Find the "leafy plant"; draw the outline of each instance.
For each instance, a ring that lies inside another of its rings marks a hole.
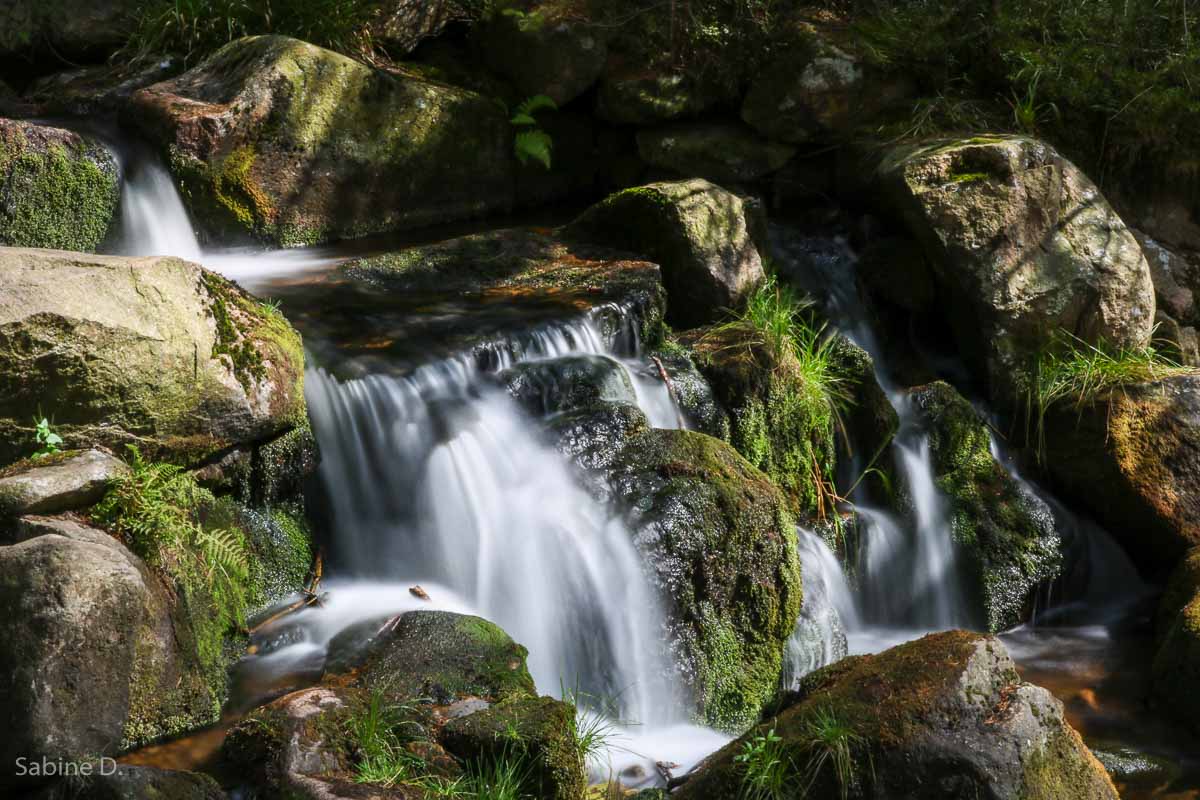
[[[1035,451],[1040,461],[1044,453],[1045,441],[1045,416],[1051,408],[1064,404],[1071,404],[1078,410],[1121,387],[1196,371],[1181,366],[1159,352],[1154,346],[1112,348],[1103,344],[1092,344],[1061,330],[1046,349],[1038,357],[1026,396],[1026,424],[1032,428]]]
[[[424,762],[404,749],[406,727],[417,727],[417,723],[408,718],[416,703],[391,703],[381,691],[375,691],[352,715],[346,722],[346,730],[358,749],[358,760],[354,769],[357,782],[393,787],[409,781],[419,775]]]
[[[781,739],[772,727],[765,735],[757,735],[744,743],[742,751],[734,757],[734,762],[741,767],[742,773],[739,800],[783,800],[787,795],[787,789],[794,773],[794,766]]]
[[[546,95],[536,95],[528,98],[518,105],[510,119],[510,124],[517,129],[514,141],[514,153],[522,165],[535,161],[539,163],[548,171],[551,167],[553,141],[549,134],[540,128],[535,115],[540,110],[557,110],[557,104]]]
[[[529,781],[532,766],[522,754],[505,751],[495,757],[482,759],[468,764],[466,775],[461,784],[459,797],[465,800],[527,800],[531,797],[523,789]]]
[[[60,452],[63,441],[62,437],[54,431],[46,416],[39,420],[35,418],[35,439],[39,449],[32,454],[32,458],[38,459]]]
[[[808,754],[808,759],[802,771],[803,792],[807,796],[823,771],[828,767],[832,770],[841,800],[847,800],[851,787],[855,786],[857,765],[855,751],[862,748],[866,741],[830,708],[818,707],[808,715],[803,727],[804,748]],[[869,762],[869,770],[874,772]]]

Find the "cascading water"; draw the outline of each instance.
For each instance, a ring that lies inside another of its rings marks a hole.
[[[846,655],[848,651],[846,629],[858,629],[860,623],[854,595],[837,556],[820,536],[803,528],[797,528],[797,543],[802,571],[804,598],[800,616],[786,649],[781,685],[790,689],[799,678]]]
[[[121,215],[121,234],[118,251],[122,255],[145,256],[175,256],[194,261],[201,261],[202,252],[193,227],[169,172],[160,162],[139,146],[127,144],[119,149],[123,182],[120,201]]]

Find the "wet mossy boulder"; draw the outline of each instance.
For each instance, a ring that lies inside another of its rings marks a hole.
[[[487,66],[510,82],[521,97],[544,95],[561,107],[578,97],[597,81],[607,61],[607,28],[578,12],[576,0],[538,0],[509,10],[494,10],[474,31]]]
[[[404,74],[379,71],[336,53],[284,36],[260,36],[234,40],[191,71],[134,93],[125,117],[164,151],[195,220],[217,237],[250,236],[281,245],[300,245],[416,227],[477,216],[511,206],[513,198],[512,132],[503,105],[472,92]]]
[[[517,364],[501,373],[498,377],[512,397],[527,410],[538,416],[574,411],[587,407],[611,403],[637,405],[637,397],[631,378],[623,365],[608,356],[580,355]]]
[[[345,674],[353,670],[356,683],[366,687],[382,690],[389,699],[428,697],[439,703],[449,703],[464,697],[479,697],[492,701],[535,694],[534,684],[526,665],[526,649],[512,640],[502,629],[482,618],[440,611],[412,611],[391,620],[372,620],[346,630],[331,642],[327,675]]]
[[[1159,642],[1152,669],[1154,695],[1164,711],[1200,734],[1200,698],[1195,690],[1200,683],[1200,546],[1191,550],[1172,576],[1160,605],[1157,628]]]
[[[690,327],[715,321],[728,309],[737,308],[764,277],[761,259],[754,240],[757,211],[746,200],[704,180],[650,184],[621,191],[594,205],[562,230],[567,239],[590,242],[639,254],[659,264],[668,299],[667,319],[677,326]]]
[[[840,467],[839,478],[847,478],[870,489],[880,498],[888,496],[894,481],[894,468],[890,456],[891,444],[899,427],[898,415],[876,375],[874,360],[868,352],[841,334],[836,334],[829,350],[833,371],[841,380],[841,387],[850,398],[840,412],[841,427],[845,435],[844,445],[836,450]]]
[[[806,378],[793,355],[776,352],[750,325],[740,324],[694,329],[678,336],[681,344],[690,350],[699,369],[709,382],[719,403],[730,413],[732,445],[751,464],[768,475],[787,494],[795,511],[815,515],[824,500],[816,481],[832,478],[836,457],[833,408],[825,391]]]
[[[795,155],[795,147],[764,139],[748,128],[731,123],[686,122],[639,131],[636,137],[639,155],[646,163],[691,178],[702,178],[722,184],[731,183],[736,184],[754,181],[780,169]]]
[[[7,646],[0,655],[0,708],[10,732],[3,750],[10,763],[18,756],[70,760],[115,754],[130,747],[216,722],[226,689],[222,662],[218,675],[207,669],[196,649],[195,633],[181,599],[170,596],[159,576],[108,534],[68,518],[26,517],[13,531],[18,542],[0,548],[0,626]]]
[[[695,363],[688,350],[674,341],[669,341],[663,349],[655,352],[653,356],[656,369],[659,364],[670,380],[670,390],[674,401],[690,428],[726,441],[730,440],[731,428],[728,414],[718,401],[714,390]]]
[[[998,409],[1013,410],[1023,397],[1035,358],[1062,329],[1090,344],[1105,344],[1114,348],[1143,346],[1149,342],[1155,314],[1155,298],[1148,265],[1134,236],[1088,177],[1044,142],[1022,137],[978,137],[970,139],[917,146],[902,145],[885,155],[876,172],[887,212],[898,215],[922,244],[931,263],[937,288],[968,364],[977,369]]]
[[[1023,682],[1002,643],[991,637],[959,631],[933,634],[873,656],[853,656],[804,677],[797,691],[783,694],[769,717],[738,740],[713,754],[673,796],[685,800],[731,800],[740,796],[745,767],[734,759],[748,744],[772,730],[782,740],[779,746],[788,785],[808,785],[808,796],[866,798],[910,800],[956,797],[984,797],[1008,800],[1114,800],[1119,796],[1105,771],[1064,718],[1062,704],[1045,689]],[[853,767],[849,775],[839,776],[831,758],[815,761],[843,743],[848,748]],[[847,730],[830,741],[828,731]]]
[[[750,724],[774,691],[780,675],[784,647],[799,614],[802,596],[800,567],[795,546],[795,529],[787,500],[766,475],[754,468],[725,442],[693,431],[648,429],[632,436],[605,475],[613,497],[624,513],[665,604],[671,648],[702,720],[723,730],[739,730]]]
[[[303,391],[304,356],[299,336],[276,310],[269,308],[224,279],[178,258],[132,258],[81,255],[64,252],[0,248],[0,281],[6,289],[0,297],[0,463],[10,463],[36,450],[31,410],[41,409],[71,449],[100,444],[123,453],[125,444],[136,444],[145,457],[191,466],[232,447],[268,441],[306,421]]]
[[[1190,548],[1200,545],[1200,375],[1185,373],[1153,382],[1119,387],[1081,407],[1068,402],[1050,409],[1041,428],[1043,435],[1041,462],[1056,488],[1093,515],[1118,541],[1145,574],[1165,578]]]
[[[0,246],[31,247],[94,252],[106,237],[118,203],[120,192],[120,172],[115,156],[103,145],[94,139],[67,130],[16,120],[0,119]]]
[[[516,757],[527,764],[521,792],[540,800],[580,800],[588,783],[584,763],[577,741],[575,709],[571,705],[549,697],[522,697],[505,701],[480,711],[451,720],[441,731],[438,739],[447,751],[465,761],[483,762]]]
[[[993,457],[987,423],[953,387],[941,381],[911,390],[909,397],[929,432],[929,445],[935,484],[945,497],[952,522],[952,538],[975,617],[992,633],[1010,628],[1029,619],[1037,588],[1059,576],[1063,563],[1063,544],[1049,506],[1018,481]]]

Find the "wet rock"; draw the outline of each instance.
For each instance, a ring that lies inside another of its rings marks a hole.
[[[52,788],[36,795],[36,800],[129,800],[224,800],[227,796],[213,777],[201,773],[167,770],[121,764],[114,766],[112,774],[103,775],[95,774],[85,777],[61,781]]]
[[[1157,627],[1159,644],[1152,668],[1153,687],[1155,698],[1165,712],[1200,734],[1200,703],[1195,688],[1200,680],[1200,547],[1192,549],[1172,576],[1160,605]]]
[[[1198,321],[1193,290],[1189,287],[1195,284],[1193,268],[1186,258],[1138,231],[1132,231],[1142,249],[1148,264],[1157,302],[1158,309],[1185,323]]]
[[[485,710],[452,720],[441,730],[440,739],[447,751],[467,761],[484,761],[512,755],[514,750],[523,755],[529,767],[522,783],[522,790],[530,796],[547,800],[576,800],[582,796],[588,782],[581,754],[576,744],[575,711],[571,705],[549,697],[527,697],[506,701]]]
[[[853,468],[840,474],[851,473],[851,480],[857,482],[862,478],[862,485],[881,497],[887,493],[887,484],[894,472],[890,452],[890,446],[899,427],[899,418],[886,393],[876,378],[874,361],[868,352],[840,334],[836,334],[830,351],[835,367],[835,373],[840,376],[851,399],[840,415],[847,446],[840,448],[836,456]],[[862,477],[863,470],[874,470],[868,476]]]
[[[595,479],[594,471],[606,469],[615,462],[628,438],[650,427],[645,415],[636,405],[610,404],[558,416],[547,423],[549,435],[557,450],[585,471],[584,476],[592,493],[603,500],[608,497],[608,487],[604,481]]]
[[[667,317],[673,324],[690,327],[714,321],[728,309],[738,307],[763,278],[762,262],[753,240],[752,211],[743,199],[701,179],[683,182],[651,184],[618,192],[585,212],[563,230],[568,239],[592,242],[644,255],[660,265],[668,299]]]
[[[95,251],[107,234],[118,203],[120,179],[118,164],[113,154],[97,140],[67,130],[18,120],[0,119],[0,246],[49,248],[87,252]]]
[[[42,62],[74,62],[103,60],[123,45],[133,26],[139,7],[137,0],[95,0],[81,6],[69,0],[50,0],[42,2],[31,0],[13,0],[0,7],[0,58]]]
[[[632,437],[605,475],[614,499],[626,509],[626,518],[666,605],[671,647],[701,717],[710,725],[734,731],[750,723],[774,690],[780,673],[784,646],[793,629],[801,604],[801,572],[794,544],[794,530],[786,499],[764,474],[755,469],[725,443],[697,432],[649,429]]]
[[[718,402],[712,388],[685,349],[675,345],[654,354],[670,378],[674,399],[689,425],[694,429],[728,442],[731,437],[729,416]]]
[[[522,98],[543,94],[561,106],[581,95],[599,78],[607,59],[606,30],[564,3],[551,1],[530,4],[519,13],[494,13],[476,31],[487,67],[510,81]]]
[[[287,37],[263,36],[235,40],[188,73],[135,92],[125,118],[170,156],[170,166],[193,215],[206,231],[220,237],[252,236],[282,245],[298,245],[417,227],[481,215],[512,205],[514,158],[511,151],[511,127],[502,106],[478,94],[416,77],[378,71],[344,56]]]
[[[526,650],[495,625],[481,618],[439,611],[413,611],[402,615],[387,625],[364,623],[338,635],[330,645],[330,651],[352,654],[327,665],[327,675],[354,669],[357,681],[362,685],[380,689],[390,698],[429,697],[440,703],[449,703],[468,696],[494,701],[509,697],[535,694],[533,682],[525,665]],[[375,633],[369,633],[371,625],[375,625]],[[349,639],[358,644],[349,646]]]
[[[638,150],[642,159],[652,166],[670,170],[689,178],[703,178],[720,184],[752,182],[780,169],[795,155],[795,147],[763,139],[751,130],[735,124],[721,123],[680,123],[641,131],[637,135]]]
[[[1188,549],[1200,544],[1200,410],[1200,376],[1184,374],[1154,382],[1120,387],[1082,407],[1070,403],[1050,409],[1042,426],[1044,437],[1042,462],[1055,487],[1092,514],[1118,540],[1143,572],[1160,576],[1173,569]]]
[[[1149,341],[1156,307],[1149,269],[1135,238],[1086,175],[1044,143],[1021,137],[979,137],[950,143],[898,147],[885,157],[878,170],[884,194],[925,248],[952,324],[969,360],[987,381],[992,401],[1001,409],[1013,410],[1029,378],[1033,359],[1063,329],[1092,344],[1103,342],[1114,347],[1142,346]]]
[[[299,337],[285,319],[227,281],[190,263],[172,258],[137,259],[0,248],[0,281],[6,288],[0,299],[0,463],[10,463],[36,448],[29,409],[45,408],[69,448],[84,448],[99,444],[121,452],[126,444],[135,443],[147,458],[192,465],[231,447],[268,440],[304,422],[303,353]]]
[[[128,471],[127,466],[106,450],[93,449],[81,452],[69,452],[28,460],[0,472],[0,517],[6,516],[13,517],[28,514],[51,514],[84,508],[93,505],[102,498],[112,480]]]
[[[57,115],[88,116],[95,114],[114,113],[122,109],[135,91],[166,79],[179,72],[183,66],[177,61],[170,58],[149,63],[125,63],[78,67],[50,74],[36,80],[24,91],[23,99],[40,115]]]
[[[953,631],[933,634],[873,656],[853,656],[805,677],[799,690],[784,697],[773,716],[709,758],[674,795],[682,800],[739,797],[744,768],[733,760],[753,737],[776,731],[793,781],[811,780],[810,795],[830,798],[844,791],[851,798],[940,798],[945,797],[1036,798],[1118,798],[1107,773],[1064,719],[1062,704],[1043,688],[1022,682],[1008,653],[998,640],[977,634]],[[847,728],[858,738],[847,741],[854,767],[844,784],[828,760],[810,773],[806,767],[823,745],[815,732],[821,718]]]
[[[993,634],[1028,620],[1037,588],[1060,575],[1063,564],[1063,545],[1050,508],[1027,487],[1020,484],[993,458],[987,424],[964,398],[943,381],[912,390],[909,396],[927,425],[935,484],[948,501],[956,556],[965,573],[974,615]]]
[[[625,368],[613,359],[602,356],[574,356],[548,360],[522,363],[508,369],[498,376],[514,399],[531,413],[541,416],[574,411],[592,406],[610,403],[636,405],[637,399],[633,384]]]

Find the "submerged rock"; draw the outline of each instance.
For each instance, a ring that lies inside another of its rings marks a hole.
[[[299,336],[282,316],[218,276],[180,259],[85,256],[53,251],[0,249],[0,281],[6,289],[0,297],[0,463],[10,463],[36,449],[30,410],[41,408],[70,448],[84,448],[99,444],[116,450],[135,443],[148,458],[194,465],[220,450],[267,440],[306,421],[303,391],[304,358]]]
[[[281,245],[298,245],[417,227],[476,216],[512,205],[514,159],[511,152],[511,129],[503,106],[472,92],[402,74],[381,72],[342,55],[283,36],[259,36],[235,40],[189,72],[134,93],[128,119],[170,156],[170,167],[196,220],[210,233],[227,236],[250,235]]]
[[[667,317],[675,324],[691,327],[714,321],[728,309],[738,307],[763,278],[762,262],[754,240],[755,211],[740,197],[701,179],[682,182],[652,184],[621,191],[589,209],[563,229],[569,239],[592,242],[640,254],[659,264],[668,298]]]
[[[0,517],[13,517],[29,514],[50,514],[80,509],[93,505],[102,498],[112,480],[128,471],[125,464],[106,451],[97,449],[78,452],[69,452],[28,460],[0,472]]]
[[[740,125],[724,123],[694,123],[688,122],[640,131],[636,137],[639,155],[648,164],[673,171],[689,178],[702,178],[719,183],[744,183],[756,180],[780,169],[795,155],[795,148],[761,138],[754,132]]]
[[[779,750],[789,786],[808,784],[810,796],[833,797],[844,791],[850,798],[912,798],[985,797],[1009,800],[1038,797],[1042,800],[1115,799],[1119,797],[1104,769],[1065,720],[1061,703],[1043,688],[1022,682],[1004,646],[994,638],[960,631],[933,634],[873,656],[853,656],[805,677],[798,691],[782,695],[770,718],[709,758],[672,798],[722,800],[740,797],[745,767],[734,760],[750,743],[772,731],[781,739]],[[850,774],[840,774],[828,753],[843,743],[851,760]]]
[[[1080,408],[1072,403],[1050,409],[1042,426],[1044,437],[1042,461],[1055,486],[1088,511],[1122,544],[1135,563],[1145,572],[1161,576],[1174,567],[1188,549],[1200,544],[1200,409],[1200,375],[1182,374],[1154,382],[1119,387]]]
[[[801,574],[787,501],[766,475],[755,469],[725,443],[697,432],[649,429],[631,437],[606,474],[614,499],[625,507],[627,520],[666,605],[671,649],[679,662],[699,714],[708,724],[727,730],[738,730],[750,723],[775,689],[781,669],[784,646],[793,629],[801,604]]]
[[[952,524],[952,537],[957,559],[968,582],[967,590],[975,618],[984,620],[986,630],[996,633],[1028,620],[1037,588],[1059,576],[1063,563],[1062,542],[1049,507],[1026,487],[1018,483],[991,455],[989,429],[973,407],[950,386],[941,381],[911,390],[910,397],[927,426],[935,485],[945,495]]]
[[[17,120],[0,119],[0,245],[11,247],[34,247],[93,252],[105,239],[117,207],[120,191],[119,167],[113,154],[97,140],[66,130]]]
[[[607,356],[586,355],[520,363],[506,370],[498,376],[509,392],[524,408],[537,416],[575,411],[586,407],[610,403],[636,405],[637,399],[632,381],[622,365]]]
[[[899,147],[889,154],[878,169],[884,193],[926,249],[953,325],[970,363],[986,378],[993,402],[1002,409],[1013,410],[1026,387],[1034,358],[1064,329],[1090,344],[1104,343],[1115,348],[1148,344],[1154,320],[1155,300],[1148,266],[1135,238],[1087,176],[1043,142],[1021,137],[979,137],[950,143]]]
[[[1191,550],[1172,576],[1160,605],[1157,628],[1159,644],[1152,669],[1154,695],[1164,711],[1200,734],[1200,698],[1195,690],[1200,683],[1200,546]]]

